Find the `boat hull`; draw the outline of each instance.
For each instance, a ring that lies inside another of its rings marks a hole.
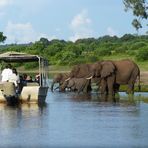
[[[3,102],[20,102],[25,103],[23,102],[30,103],[41,103],[45,102],[46,96],[47,96],[48,88],[49,87],[35,86],[24,86],[20,94],[17,94],[15,88],[15,86],[10,82],[5,82],[2,84],[0,84],[0,100],[1,104]],[[8,88],[9,85],[9,90]]]

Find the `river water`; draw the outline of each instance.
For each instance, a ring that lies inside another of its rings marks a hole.
[[[46,100],[46,104],[41,105],[33,104],[24,104],[20,106],[9,106],[5,104],[0,104],[0,148],[11,147],[34,147],[38,148],[47,147],[75,148],[80,147],[90,148],[97,147],[134,147],[138,148],[144,147],[148,147],[148,93],[137,93],[133,96],[129,96],[125,93],[121,93],[114,99],[107,97],[99,96],[99,94],[93,91],[90,95],[78,94],[69,92],[65,93],[60,93],[57,91],[53,93],[49,91]]]

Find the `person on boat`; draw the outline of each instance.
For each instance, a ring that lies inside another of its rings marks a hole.
[[[22,82],[25,87],[27,84],[27,82],[33,82],[32,77],[30,75],[24,74],[23,74],[22,78]]]
[[[11,64],[7,64],[9,65],[6,65],[1,74],[2,78],[2,80],[0,81],[4,82],[8,81],[10,76],[12,73],[12,69],[10,68],[12,68]]]
[[[9,82],[13,82],[15,85],[16,88],[18,85],[19,82],[20,84],[20,78],[18,74],[16,69],[14,67],[12,70],[12,74],[10,75],[8,80]]]
[[[20,83],[24,86],[28,85],[27,84],[26,77],[27,79],[27,74],[25,72],[21,77],[20,75],[20,80],[21,82]]]
[[[28,75],[26,79],[27,82],[33,82],[32,77],[33,76]]]
[[[35,78],[35,82],[39,83],[40,79],[40,75],[38,74],[36,74]]]
[[[23,79],[25,82],[27,78],[27,74],[25,72],[23,75]]]

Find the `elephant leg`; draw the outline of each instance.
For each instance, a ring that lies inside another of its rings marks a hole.
[[[136,78],[135,76],[131,76],[131,77],[128,83],[128,88],[127,93],[129,94],[133,94],[134,92],[134,86]]]
[[[113,74],[111,77],[110,75],[107,79],[107,83],[108,93],[110,95],[114,95],[114,86],[115,76]]]
[[[128,83],[128,93],[129,93],[133,94],[134,92],[134,85],[136,81],[139,71],[139,69],[135,68],[132,73],[130,77],[130,79]]]
[[[120,84],[114,83],[114,92],[117,93],[119,92]]]
[[[87,88],[88,82],[87,81],[82,85],[81,90],[82,91],[85,93],[87,92]]]
[[[90,92],[92,89],[90,82],[87,87],[87,92]]]
[[[106,93],[107,81],[106,79],[102,79],[100,85],[100,90],[101,94],[105,94]]]
[[[128,83],[128,89],[127,93],[130,94],[134,94],[134,83]]]
[[[90,92],[92,90],[91,85],[91,80],[87,80],[85,87],[86,87],[86,92]]]
[[[86,93],[89,91],[90,81],[91,80],[85,80],[84,82],[83,80],[83,85],[82,83],[78,89],[78,92],[79,94],[82,90],[85,94]]]

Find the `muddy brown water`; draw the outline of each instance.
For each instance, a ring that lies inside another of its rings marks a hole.
[[[95,92],[93,92],[90,94],[78,94],[69,92],[63,93],[59,93],[58,91],[52,92],[48,91],[48,94],[46,100],[46,104],[41,105],[33,104],[24,104],[20,106],[9,106],[5,104],[0,104],[0,147],[26,147],[34,147],[38,148],[43,147],[60,147],[64,148],[75,147],[73,148],[82,147],[89,148],[98,147],[143,147],[148,147],[148,93],[137,93],[133,96],[129,96],[125,93],[121,93],[114,98],[102,96]]]

